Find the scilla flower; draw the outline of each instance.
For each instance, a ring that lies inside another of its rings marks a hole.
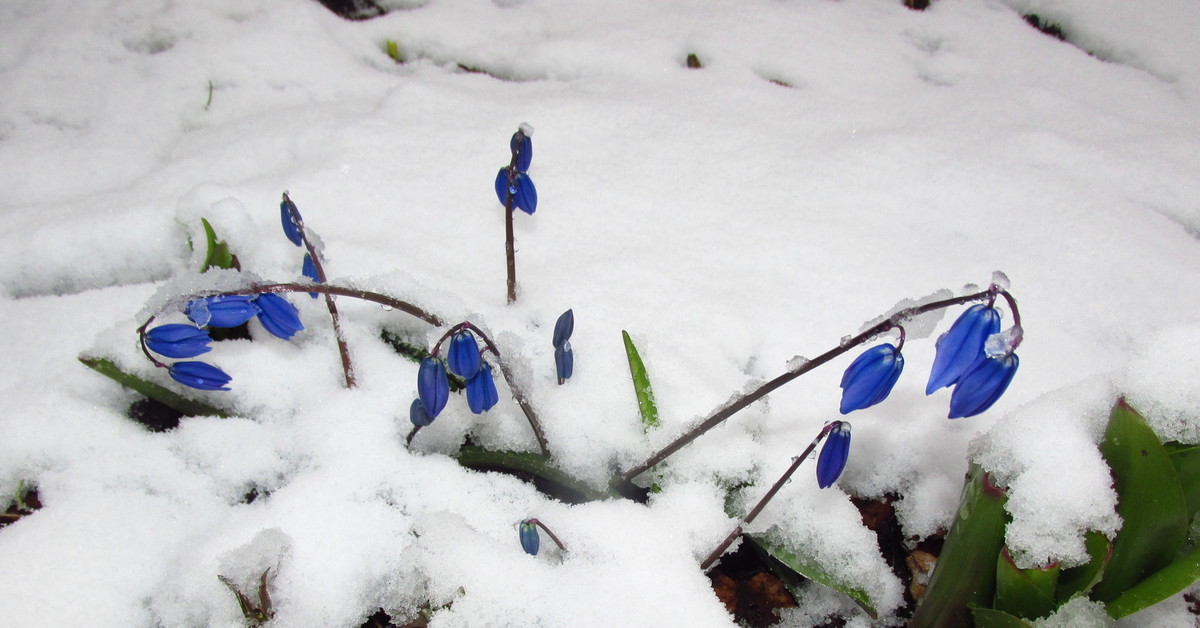
[[[447,365],[454,374],[468,380],[476,376],[480,369],[481,364],[479,347],[473,334],[468,331],[459,331],[451,337],[447,358]]]
[[[190,358],[211,351],[210,343],[211,339],[207,331],[192,325],[180,324],[166,324],[150,329],[145,336],[146,345],[153,351],[161,355],[172,358]]]
[[[289,340],[299,331],[304,329],[297,310],[293,305],[281,296],[271,293],[262,293],[254,301],[259,310],[258,317],[260,322],[267,331],[283,340]]]
[[[526,553],[533,556],[537,556],[540,546],[540,538],[535,519],[531,519],[520,522],[519,526],[519,536],[522,547]]]
[[[178,382],[187,386],[201,390],[224,391],[231,390],[226,385],[231,381],[231,377],[218,368],[203,362],[193,361],[177,362],[168,367],[169,375]]]
[[[848,457],[851,438],[850,423],[843,421],[839,421],[830,429],[818,458],[816,472],[819,488],[826,488],[832,485],[840,476],[845,467]]]
[[[978,415],[992,406],[1005,391],[1011,382],[1019,365],[1019,358],[1014,354],[1000,357],[981,357],[970,371],[958,381],[951,396],[949,418],[960,418]]]
[[[930,394],[938,389],[955,384],[971,369],[977,360],[984,355],[984,343],[989,336],[998,332],[1000,328],[1000,314],[992,305],[977,304],[968,309],[955,321],[950,330],[941,336],[936,343],[936,354],[925,394]]]
[[[444,408],[448,400],[449,388],[449,382],[444,368],[439,360],[426,357],[420,364],[418,375],[418,392],[419,398],[431,420],[436,417]]]
[[[572,309],[568,309],[560,315],[556,322],[552,338],[552,343],[555,349],[556,374],[560,385],[573,374],[573,354],[569,340],[573,332],[574,321]]]
[[[471,411],[475,414],[480,414],[489,410],[498,403],[498,393],[493,378],[490,365],[485,362],[478,369],[477,373],[466,381],[465,385],[467,401]]]
[[[430,416],[420,398],[414,399],[410,407],[410,420],[414,426],[421,427],[427,426],[433,422],[434,418]]]
[[[240,326],[259,313],[258,307],[250,301],[252,297],[245,295],[220,295],[210,297],[191,300],[186,308],[186,316],[200,327],[230,328]]]
[[[307,253],[306,253],[303,259],[302,266],[302,274],[315,283],[321,283],[321,282],[314,263],[311,256]],[[319,295],[314,292],[310,292],[309,294],[311,298],[316,299]]]
[[[298,209],[285,191],[280,207],[282,227],[287,238],[296,246],[302,246],[301,228],[299,223],[300,217]]]
[[[843,391],[839,412],[846,414],[852,411],[869,407],[880,402],[888,396],[903,370],[904,359],[897,347],[889,343],[885,343],[867,350],[852,362],[845,372],[840,385]]]
[[[501,168],[495,181],[496,193],[501,203],[507,204],[509,195],[512,199],[512,207],[531,215],[536,212],[537,200],[537,191],[528,174],[521,172],[513,174],[510,183],[508,168]]]

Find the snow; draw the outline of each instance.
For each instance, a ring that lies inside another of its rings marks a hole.
[[[240,626],[241,614],[218,574],[249,587],[269,565],[278,625],[356,626],[381,607],[400,619],[431,603],[434,625],[732,625],[697,564],[735,525],[723,509],[726,487],[752,481],[744,499],[754,500],[835,413],[846,355],[769,395],[673,456],[653,474],[662,491],[645,506],[617,499],[568,506],[507,475],[466,470],[449,458],[467,437],[489,448],[537,450],[527,421],[502,382],[498,407],[478,417],[458,398],[405,448],[417,368],[378,340],[381,327],[429,344],[445,331],[371,303],[337,300],[360,387],[345,391],[325,302],[294,294],[306,329],[287,343],[250,324],[255,340],[222,342],[203,358],[234,376],[230,393],[193,392],[233,417],[188,417],[168,433],[149,433],[124,415],[136,396],[77,363],[79,354],[100,355],[178,391],[138,353],[135,329],[185,290],[239,285],[247,279],[197,274],[204,216],[253,276],[286,282],[299,278],[302,255],[280,232],[278,202],[286,189],[323,247],[330,282],[408,299],[453,322],[468,318],[493,335],[543,423],[556,465],[599,488],[745,389],[774,378],[894,310],[986,285],[999,269],[1022,310],[1021,368],[1006,395],[983,416],[946,421],[949,391],[921,394],[934,342],[958,310],[914,320],[904,348],[908,370],[885,403],[855,413],[851,460],[836,488],[818,490],[808,463],[761,516],[754,528],[828,557],[836,575],[873,592],[883,616],[873,622],[837,594],[810,590],[784,623],[804,627],[839,612],[854,626],[894,624],[900,589],[846,495],[900,495],[896,510],[908,538],[923,538],[951,522],[969,458],[990,468],[1009,485],[1009,544],[1022,564],[1080,560],[1085,530],[1116,531],[1113,494],[1097,448],[1109,407],[1123,394],[1164,438],[1198,443],[1200,304],[1200,66],[1194,1],[1162,0],[1148,6],[1114,0],[940,0],[918,13],[893,0],[745,0],[573,3],[544,0],[395,0],[382,18],[348,23],[310,0],[87,2],[9,0],[0,6],[0,319],[8,330],[0,346],[0,496],[32,484],[45,507],[0,531],[0,606],[12,626]],[[519,124],[535,126],[536,215],[515,214],[519,301],[505,305],[503,214],[491,184]],[[620,332],[635,339],[653,386],[663,426],[643,435]],[[550,335],[558,314],[574,309],[575,376],[557,386]],[[513,524],[534,515],[554,528],[570,550],[524,555]],[[1178,596],[1146,612],[1156,625],[1183,625],[1191,619]],[[1027,11],[1062,25],[1070,43],[1039,34],[1020,18]],[[407,62],[396,65],[383,50],[394,39]]]

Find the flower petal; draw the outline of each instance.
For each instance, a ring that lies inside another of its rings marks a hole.
[[[819,487],[826,488],[834,483],[840,476],[845,467],[848,457],[851,438],[850,424],[844,421],[839,421],[837,426],[831,429],[821,450],[817,463],[816,473]]]
[[[981,358],[969,373],[961,378],[955,387],[951,397],[949,418],[963,418],[977,415],[987,410],[1000,398],[1011,382],[1019,365],[1019,359],[1013,354],[1004,357],[994,358]]]
[[[186,358],[195,357],[212,350],[209,345],[211,339],[207,331],[192,325],[180,324],[167,324],[150,329],[146,334],[146,344],[149,349],[161,355],[172,358]]]
[[[418,398],[413,400],[410,406],[410,420],[414,426],[423,427],[432,423],[434,419],[427,411],[421,399]]]
[[[281,217],[282,227],[286,237],[297,246],[302,246],[302,238],[299,226],[296,221],[300,215],[296,206],[285,194],[281,203]]]
[[[552,338],[552,346],[559,347],[569,340],[573,332],[574,321],[572,309],[568,309],[559,316],[555,325]]]
[[[936,345],[936,354],[925,394],[930,394],[938,389],[955,384],[974,364],[977,359],[983,355],[985,342],[988,336],[998,332],[1000,328],[1000,313],[993,307],[981,303],[973,306],[960,315],[949,331],[938,338]]]
[[[484,362],[475,376],[466,381],[466,395],[469,407],[474,414],[480,414],[489,410],[498,402],[498,394],[492,374],[490,365]]]
[[[259,313],[258,306],[251,302],[251,296],[245,295],[218,295],[210,297],[192,300],[186,308],[186,316],[200,327],[230,328],[240,326]]]
[[[569,342],[564,342],[562,346],[555,348],[555,354],[556,372],[560,383],[570,378],[573,374],[573,352]]]
[[[536,211],[537,201],[537,191],[532,181],[528,175],[524,173],[518,173],[513,180],[513,184],[516,190],[514,194],[513,206],[531,215]]]
[[[203,362],[193,361],[186,362],[176,362],[168,368],[170,376],[178,382],[187,386],[201,390],[224,391],[230,390],[226,385],[231,381],[231,377],[218,368]]]
[[[540,545],[540,537],[537,525],[530,520],[526,520],[521,522],[519,526],[519,536],[522,547],[525,552],[530,555],[537,556]]]
[[[430,418],[436,418],[444,408],[448,400],[449,386],[447,375],[441,362],[433,358],[426,357],[420,364],[418,375],[418,396]]]
[[[255,301],[260,310],[258,316],[260,322],[267,331],[276,336],[285,340],[289,340],[299,331],[304,329],[296,307],[279,295],[272,293],[259,294]]]
[[[465,379],[473,378],[480,369],[480,351],[475,337],[469,331],[459,331],[451,339],[447,356],[447,365],[451,372]]]

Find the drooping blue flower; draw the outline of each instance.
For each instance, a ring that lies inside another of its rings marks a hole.
[[[1000,316],[998,311],[989,305],[977,304],[966,310],[954,323],[951,328],[936,341],[936,354],[926,390],[926,395],[958,382],[984,353],[984,345],[989,335],[997,333],[1000,328]]]
[[[540,546],[540,535],[536,524],[533,519],[521,521],[519,528],[519,537],[523,549],[528,555],[537,556]]]
[[[296,206],[285,192],[281,206],[281,217],[282,227],[286,237],[296,246],[302,246],[302,238],[299,224],[296,222],[300,215]]]
[[[553,333],[552,344],[556,348],[560,347],[569,340],[573,332],[574,321],[572,309],[568,309],[559,316],[556,322]]]
[[[186,309],[186,315],[192,322],[201,327],[230,328],[239,326],[258,314],[259,310],[257,306],[251,302],[252,297],[247,295],[220,295],[216,296],[191,300]]]
[[[495,182],[497,196],[500,202],[507,205],[509,196],[512,196],[512,207],[523,211],[531,215],[536,211],[537,201],[537,191],[532,181],[527,174],[519,172],[514,175],[511,186],[508,182],[508,168],[501,168]]]
[[[233,379],[220,369],[207,363],[195,361],[175,362],[168,369],[170,376],[178,382],[187,386],[201,390],[222,391],[231,390],[226,385]]]
[[[150,329],[146,334],[146,345],[153,351],[161,355],[172,358],[190,358],[211,351],[210,343],[211,339],[207,331],[192,325],[180,324],[166,324]]]
[[[982,413],[992,406],[1006,390],[1019,366],[1019,360],[1014,353],[1003,357],[981,357],[971,370],[958,381],[951,396],[949,418],[960,418],[973,416]]]
[[[431,420],[437,416],[444,408],[448,400],[449,384],[445,370],[441,362],[428,356],[420,364],[418,375],[418,396]]]
[[[489,364],[483,362],[475,376],[467,380],[465,385],[468,404],[471,411],[475,414],[480,414],[489,410],[498,403],[498,394]]]
[[[299,331],[304,329],[296,307],[279,295],[272,293],[262,293],[254,300],[259,309],[258,317],[260,322],[267,331],[283,340],[289,340]]]
[[[321,283],[314,263],[310,255],[306,253],[303,259],[302,266],[302,274],[315,283]],[[318,293],[310,292],[309,294],[311,298],[315,299],[318,297]]]
[[[461,331],[454,334],[450,341],[449,349],[447,355],[447,364],[451,372],[465,379],[472,379],[479,371],[481,362],[479,349],[475,336],[468,331]]]
[[[850,423],[843,421],[838,421],[836,426],[830,430],[818,458],[816,470],[817,481],[820,488],[826,488],[832,485],[840,476],[845,467],[848,457],[851,438]]]
[[[904,358],[894,345],[886,343],[869,349],[856,358],[846,370],[840,384],[843,391],[840,408],[842,414],[872,406],[880,402],[888,396],[903,370]]]
[[[569,342],[565,342],[560,346],[555,348],[554,352],[556,367],[556,373],[560,384],[571,377],[573,373],[573,352]]]
[[[432,423],[434,419],[427,411],[420,398],[414,399],[410,407],[410,420],[414,426],[423,427]]]
[[[510,141],[510,149],[518,154],[515,166],[518,171],[523,172],[528,171],[531,163],[533,150],[532,147],[532,140],[530,136],[521,134],[522,140],[519,148],[517,142],[519,133],[514,133]]]

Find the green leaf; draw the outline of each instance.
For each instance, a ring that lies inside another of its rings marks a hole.
[[[1033,628],[1032,624],[1003,611],[972,606],[970,610],[974,620],[975,628]]]
[[[208,220],[202,217],[201,219],[206,239],[206,255],[200,269],[201,273],[211,268],[229,269],[237,267],[237,262],[224,241],[218,241],[214,230]]]
[[[985,607],[992,603],[996,584],[996,561],[1003,544],[1006,521],[1004,506],[1007,498],[1004,491],[991,484],[988,474],[979,466],[973,464],[969,472],[955,520],[947,536],[925,594],[909,624],[909,628],[935,627],[957,627],[971,624],[969,604]]]
[[[849,596],[873,619],[878,617],[877,611],[869,596],[864,590],[853,587],[832,576],[818,563],[811,557],[801,556],[786,548],[781,544],[772,541],[764,535],[742,534],[744,542],[748,542],[790,570],[812,581]]]
[[[1177,560],[1131,587],[1106,605],[1107,611],[1112,618],[1120,618],[1162,601],[1176,594],[1200,580],[1200,546],[1192,549]]]
[[[462,447],[456,457],[461,466],[481,471],[499,471],[518,476],[531,476],[543,491],[558,495],[566,501],[577,502],[591,501],[608,498],[612,495],[594,489],[586,483],[551,465],[547,457],[537,453],[488,450],[477,446],[466,445]]]
[[[1187,504],[1187,513],[1189,521],[1195,517],[1200,508],[1200,446],[1184,446],[1177,443],[1170,443],[1166,447],[1171,461],[1176,469]]]
[[[653,393],[644,364],[636,347],[627,331],[622,330],[622,334],[630,369],[631,376],[643,424],[644,431],[659,427],[658,412]]]
[[[388,39],[385,43],[386,54],[397,63],[403,63],[404,61],[399,48],[398,42],[394,40]]]
[[[1092,591],[1092,598],[1105,602],[1113,600],[1145,578],[1174,561],[1186,540],[1188,528],[1187,503],[1174,465],[1158,438],[1136,411],[1121,400],[1114,408],[1100,448],[1113,473],[1118,500],[1117,511],[1124,523],[1114,542],[1112,557],[1099,584]]]
[[[1089,593],[1094,586],[1100,581],[1112,554],[1112,542],[1102,534],[1096,531],[1088,531],[1085,540],[1085,548],[1090,558],[1089,562],[1084,565],[1063,570],[1059,579],[1057,594],[1057,601],[1064,602],[1077,595]]]
[[[1001,551],[996,563],[996,591],[992,608],[1019,617],[1033,619],[1049,615],[1057,606],[1055,595],[1060,572],[1057,563],[1047,568],[1023,569],[1016,567],[1006,546]]]
[[[144,395],[180,412],[186,416],[209,416],[228,417],[227,413],[203,402],[186,398],[160,385],[125,372],[108,359],[88,356],[79,356],[79,361],[90,368],[128,388]]]

